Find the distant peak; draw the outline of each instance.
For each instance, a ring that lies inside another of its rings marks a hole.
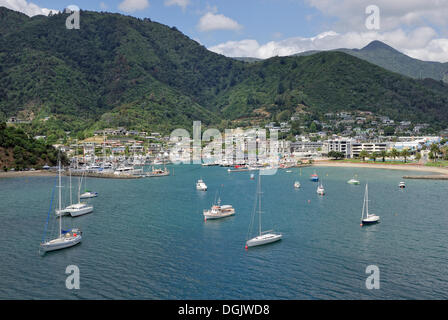
[[[398,51],[396,50],[390,46],[380,41],[376,40],[375,40],[371,42],[366,46],[361,49],[361,50],[365,51],[366,50],[385,49],[393,51]]]

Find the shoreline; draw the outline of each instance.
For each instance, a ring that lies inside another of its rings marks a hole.
[[[434,178],[438,176],[444,177],[448,180],[448,168],[432,167],[416,164],[393,164],[371,163],[360,163],[338,162],[327,160],[316,160],[310,165],[308,164],[295,167],[306,167],[310,166],[319,167],[333,167],[356,168],[386,169],[393,170],[424,172],[434,173]],[[0,172],[0,178],[31,177],[49,177],[54,176],[58,173],[47,170],[36,170],[34,171],[16,171]],[[128,179],[131,177],[109,176],[90,175],[89,176],[97,178],[105,178]]]
[[[420,172],[428,172],[437,173],[443,175],[448,175],[448,168],[434,167],[430,167],[422,165],[416,164],[399,164],[361,163],[336,162],[325,160],[317,160],[311,165],[318,167],[335,167],[358,168],[386,169],[393,170],[415,171]]]
[[[57,172],[53,172],[46,170],[36,170],[34,171],[16,171],[0,172],[0,179],[3,178],[28,177],[36,177],[55,176]]]

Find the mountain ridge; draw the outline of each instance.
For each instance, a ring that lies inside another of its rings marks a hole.
[[[373,110],[397,118],[420,118],[437,126],[446,126],[448,122],[448,89],[445,85],[411,79],[391,72],[344,52],[323,52],[307,56],[278,57],[250,63],[235,60],[210,51],[175,28],[146,19],[101,12],[81,11],[82,21],[80,30],[66,30],[64,21],[68,15],[62,12],[48,17],[42,16],[30,18],[19,15],[10,10],[1,8],[0,13],[7,25],[0,23],[0,117],[4,120],[23,111],[34,116],[30,128],[34,134],[48,135],[51,139],[65,136],[65,132],[88,134],[105,127],[123,126],[142,131],[154,130],[168,132],[177,127],[190,128],[193,120],[201,120],[205,126],[224,126],[237,119],[256,119],[260,114],[255,110],[266,110],[263,121],[277,120],[279,114],[293,114],[299,105],[315,113],[347,109]]]

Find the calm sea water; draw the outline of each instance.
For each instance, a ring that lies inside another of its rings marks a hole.
[[[129,180],[87,179],[88,188],[99,192],[99,197],[90,201],[94,206],[94,213],[80,217],[64,219],[64,225],[83,228],[83,240],[80,245],[60,251],[40,255],[38,251],[44,228],[54,182],[54,177],[0,179],[0,299],[448,299],[448,232],[447,197],[448,185],[447,181],[407,180],[405,191],[397,187],[406,171],[344,168],[312,168],[292,169],[292,174],[280,170],[276,175],[262,177],[263,201],[263,226],[284,233],[283,241],[263,247],[244,249],[256,191],[256,180],[249,180],[250,172],[228,173],[224,167],[175,166],[175,175],[170,177]],[[237,215],[224,220],[203,222],[202,210],[212,204],[218,189],[223,203],[233,204]],[[370,211],[381,216],[381,224],[362,228],[359,224],[366,180],[369,184]],[[67,265],[77,265],[80,270],[80,290],[68,290],[65,286]],[[380,270],[380,290],[368,290],[365,285],[367,265],[377,265]],[[316,194],[317,184],[308,180],[315,169],[322,179],[327,193],[322,198]],[[207,192],[195,191],[195,181],[203,177],[209,188]],[[362,185],[354,186],[346,183],[356,173]],[[303,186],[298,191],[293,188],[294,180],[299,180]],[[57,230],[53,215],[49,230]]]

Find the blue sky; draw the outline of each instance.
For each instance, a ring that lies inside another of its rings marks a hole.
[[[39,14],[47,14],[49,9],[61,10],[72,4],[86,10],[117,12],[142,18],[146,17],[169,26],[175,26],[185,34],[213,51],[229,56],[247,56],[266,58],[277,55],[286,55],[309,50],[326,50],[338,48],[360,48],[375,40],[380,40],[413,57],[424,60],[448,62],[448,0],[310,0],[145,0],[75,0],[71,1],[41,0],[0,0],[0,5],[32,15]],[[373,2],[376,6],[378,27],[373,29],[367,27],[366,20],[372,17],[365,11]]]
[[[45,0],[34,0],[33,2],[43,8],[60,9],[73,4],[83,9],[97,11],[101,11],[101,1],[107,7],[104,11],[115,12],[132,15],[138,17],[147,17],[164,24],[176,27],[190,37],[198,40],[208,47],[230,40],[255,39],[262,43],[281,38],[299,36],[310,37],[325,30],[326,21],[320,11],[301,1],[288,0],[284,1],[278,0],[242,0],[238,1],[232,0],[190,0],[185,9],[175,5],[168,6],[164,4],[164,0],[148,0],[149,7],[131,12],[126,12],[119,9],[119,4],[124,0],[106,0],[100,1],[82,0],[65,1]],[[203,14],[208,11],[216,12],[232,19],[243,27],[239,30],[217,30],[206,32],[202,32],[197,29],[198,22]]]

